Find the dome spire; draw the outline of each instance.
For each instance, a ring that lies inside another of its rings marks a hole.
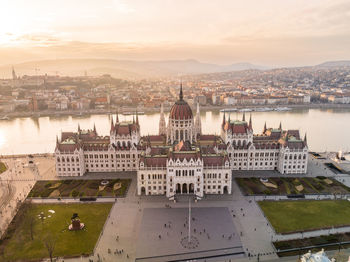
[[[182,84],[182,80],[180,84],[180,89],[179,98],[182,102],[183,99],[183,95]]]

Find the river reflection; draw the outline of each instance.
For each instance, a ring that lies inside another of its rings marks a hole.
[[[18,118],[0,121],[0,154],[12,154],[35,153],[54,152],[56,135],[60,135],[61,131],[76,131],[79,123],[82,129],[93,128],[95,123],[99,135],[109,135],[111,116],[115,119],[116,115],[107,115],[75,116],[56,116],[33,118]],[[350,150],[350,109],[293,109],[295,110],[284,112],[252,112],[253,125],[254,133],[261,133],[265,122],[266,122],[268,127],[278,127],[281,121],[283,129],[299,129],[303,137],[306,131],[310,150],[317,151],[329,150],[327,151]],[[223,114],[217,110],[212,111],[201,112],[202,127],[203,133],[220,134],[220,127],[222,122]],[[155,134],[158,132],[159,113],[139,115],[142,135]],[[242,113],[234,112],[230,114],[231,119],[242,119]],[[119,115],[119,120],[132,120],[132,116],[127,116]],[[246,113],[246,119],[249,120],[249,113]],[[230,115],[226,114],[227,119]]]

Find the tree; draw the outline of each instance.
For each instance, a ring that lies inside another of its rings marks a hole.
[[[31,240],[34,240],[34,230],[35,220],[34,216],[30,216],[28,219],[29,226],[30,232]]]
[[[50,259],[51,262],[53,262],[53,253],[55,249],[56,241],[51,235],[47,237],[44,241],[45,246],[48,252]]]

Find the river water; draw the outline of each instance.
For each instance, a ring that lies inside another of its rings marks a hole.
[[[61,131],[76,131],[78,124],[84,129],[91,129],[95,123],[99,135],[109,135],[111,117],[116,115],[88,115],[83,117],[67,116],[59,116],[32,118],[16,118],[9,120],[4,120],[0,121],[0,154],[21,154],[54,152],[56,135],[60,135]],[[341,150],[345,151],[350,150],[350,108],[346,109],[293,109],[292,111],[278,112],[274,111],[270,112],[252,112],[254,134],[261,133],[265,122],[266,121],[268,127],[278,127],[281,120],[283,129],[299,129],[303,137],[307,131],[307,138],[310,150],[315,151],[337,151]],[[202,132],[206,134],[220,134],[220,127],[223,116],[218,110],[213,111],[201,112],[202,128]],[[158,113],[139,115],[142,135],[157,134],[159,117]],[[241,119],[243,114],[235,112],[231,114],[231,119]],[[126,116],[120,115],[119,120],[132,120],[132,116]],[[249,120],[249,113],[246,113],[246,120]]]

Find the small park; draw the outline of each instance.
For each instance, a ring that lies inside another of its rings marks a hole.
[[[56,257],[73,257],[77,256],[88,255],[92,253],[113,203],[69,204],[37,204],[23,203],[18,212],[8,228],[4,238],[0,241],[0,261],[37,261],[45,258]],[[74,222],[79,217],[84,226],[81,230],[70,230],[70,224],[72,224],[72,215],[74,215]]]

